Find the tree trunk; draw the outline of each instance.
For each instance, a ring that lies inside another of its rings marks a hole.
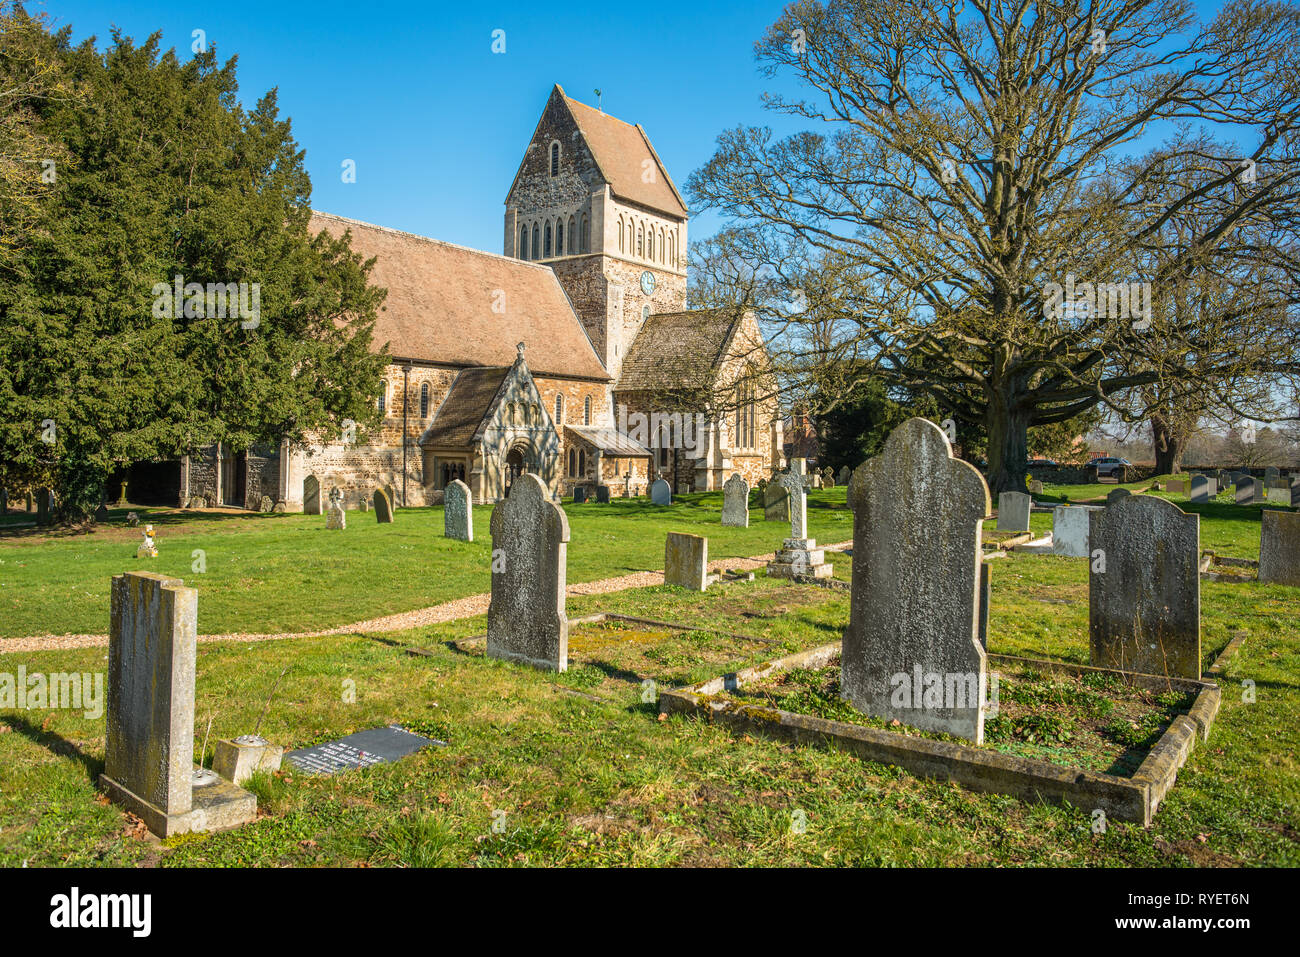
[[[1187,442],[1187,437],[1174,428],[1168,419],[1161,413],[1152,414],[1150,421],[1152,432],[1157,475],[1178,474],[1183,466],[1181,461]]]
[[[995,390],[986,410],[986,425],[988,436],[988,482],[994,506],[999,493],[1006,491],[1027,492],[1027,433],[1031,413],[1019,405],[1011,387]]]

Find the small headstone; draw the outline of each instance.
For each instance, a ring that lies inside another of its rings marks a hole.
[[[137,513],[133,512],[128,512],[127,521],[128,526],[134,528],[139,526],[139,517]]]
[[[1052,554],[1071,557],[1087,557],[1090,553],[1089,545],[1090,513],[1099,509],[1094,506],[1057,506],[1053,511]]]
[[[50,525],[52,520],[51,513],[52,494],[50,489],[46,488],[37,489],[36,498],[37,513],[36,524],[39,526]]]
[[[374,506],[377,522],[379,524],[393,523],[393,512],[392,501],[387,492],[383,489],[376,489],[374,493]]]
[[[953,457],[946,434],[932,422],[915,417],[901,424],[887,439],[881,454],[857,469],[849,483],[848,500],[854,514],[854,553],[850,622],[843,639],[841,693],[855,708],[872,715],[982,743],[987,660],[980,638],[982,612],[981,525],[990,508],[988,487],[974,466]]]
[[[264,495],[260,498],[259,507],[259,511],[263,513],[271,513],[274,507],[274,500],[268,496]]]
[[[1199,516],[1186,514],[1170,501],[1149,496],[1130,496],[1090,515],[1090,662],[1097,667],[1134,672],[1193,678],[1200,678],[1200,555]]]
[[[141,545],[137,547],[136,558],[155,558],[159,555],[156,547],[155,534],[152,524],[147,524],[143,533],[143,540]]]
[[[396,490],[393,484],[389,483],[385,488],[390,506],[395,509],[397,502]]]
[[[308,475],[303,482],[303,492],[304,514],[313,516],[322,514],[322,502],[320,481],[313,475]]]
[[[737,473],[733,473],[729,479],[724,483],[723,492],[723,503],[721,521],[722,526],[737,527],[748,527],[749,521],[749,488],[744,478]]]
[[[609,486],[601,484],[596,487],[596,502],[599,504],[609,504],[611,497],[611,491]]]
[[[650,494],[652,504],[665,506],[671,504],[671,489],[668,482],[662,479],[658,479],[651,485]]]
[[[362,498],[359,503],[359,510],[362,512],[370,512],[370,503],[368,499]]]
[[[845,486],[849,481],[852,473],[848,466],[843,466],[838,474],[837,481],[840,486]]]
[[[208,507],[208,503],[205,496],[199,495],[191,498],[189,504],[189,509],[204,509]]]
[[[1212,495],[1212,480],[1203,475],[1198,474],[1191,477],[1191,484],[1189,496],[1192,503],[1207,503]]]
[[[1111,491],[1107,494],[1107,506],[1111,505],[1133,495],[1130,490],[1123,488],[1118,488]]]
[[[330,490],[326,530],[346,530],[346,512],[343,505],[343,493],[339,488],[335,487]]]
[[[1032,494],[1042,494],[1044,489],[1042,481],[1038,480],[1030,480],[1028,484],[1029,492]]]
[[[1250,477],[1239,477],[1236,485],[1235,500],[1237,505],[1253,505],[1263,497],[1259,494],[1258,481]]]
[[[573,491],[573,504],[583,504],[587,502],[587,490],[585,486],[576,486]]]
[[[1279,478],[1280,473],[1277,467],[1270,466],[1265,468],[1263,477],[1266,485]]]
[[[1259,582],[1300,586],[1300,513],[1267,509],[1262,514],[1261,540],[1258,578]]]
[[[835,476],[833,470],[828,466],[821,470],[822,487],[826,489],[831,489],[835,488],[836,484]]]
[[[568,619],[565,613],[565,588],[569,529],[564,511],[552,502],[541,479],[533,473],[525,473],[516,479],[506,500],[494,509],[490,522],[493,552],[491,600],[488,613],[487,655],[562,672],[567,670]]]
[[[1032,499],[1029,494],[1013,491],[1000,493],[998,501],[998,514],[996,527],[998,531],[1028,531],[1032,503]]]
[[[454,480],[447,485],[444,494],[444,537],[473,542],[472,497],[469,487],[461,480]]]
[[[764,487],[764,520],[769,521],[789,522],[790,518],[790,498],[786,487],[778,483],[776,479],[782,472]]]
[[[1169,479],[1164,490],[1170,494],[1186,495],[1188,491],[1186,482],[1180,479]]]
[[[397,724],[351,734],[341,739],[287,753],[283,758],[294,768],[309,774],[331,774],[396,761],[429,747],[445,746],[446,742],[412,733]]]
[[[695,591],[703,591],[707,589],[708,540],[704,537],[680,533],[667,533],[664,568],[665,584],[686,588]]]

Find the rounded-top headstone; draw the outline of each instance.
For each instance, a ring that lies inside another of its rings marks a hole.
[[[724,484],[723,490],[722,525],[732,527],[748,527],[749,519],[749,486],[743,477],[737,473],[733,473]]]
[[[657,505],[670,505],[672,496],[670,484],[664,479],[657,479],[650,488],[651,503]]]

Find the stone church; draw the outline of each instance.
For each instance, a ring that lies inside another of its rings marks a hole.
[[[649,483],[662,476],[677,490],[718,490],[733,471],[754,482],[782,465],[783,434],[762,337],[753,315],[742,310],[686,310],[688,210],[644,130],[573,100],[557,85],[552,91],[505,200],[502,256],[320,212],[313,213],[312,231],[350,232],[354,250],[376,261],[370,281],[388,291],[374,330],[377,345],[389,344],[392,358],[376,401],[383,418],[379,428],[308,445],[238,451],[217,446],[181,461],[179,502],[256,508],[267,499],[289,511],[302,510],[304,482],[311,475],[325,492],[338,486],[350,508],[382,486],[392,487],[399,505],[437,504],[450,480],[465,480],[478,503],[501,500],[514,477],[526,471],[538,474],[558,498],[605,485],[615,497],[645,494]]]

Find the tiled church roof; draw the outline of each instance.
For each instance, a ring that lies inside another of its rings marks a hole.
[[[641,125],[632,125],[579,102],[565,95],[565,100],[607,182],[615,195],[647,207],[685,219],[688,211]],[[655,175],[646,183],[644,174],[647,169],[652,169]],[[652,166],[644,165],[648,159]]]
[[[743,312],[727,309],[697,309],[683,312],[652,314],[644,322],[624,360],[615,391],[699,390],[711,384],[743,317]]]
[[[424,447],[441,446],[467,447],[471,445],[483,421],[493,406],[503,381],[509,371],[509,367],[464,369],[458,374],[421,443]]]
[[[336,237],[351,229],[354,249],[366,258],[377,257],[370,283],[387,288],[388,295],[376,322],[375,341],[379,347],[388,341],[393,357],[464,367],[509,367],[515,358],[517,342],[527,343],[529,368],[538,375],[608,381],[610,377],[595,352],[554,272],[549,267],[475,250],[405,232],[313,211],[310,226],[313,233],[323,229]],[[492,311],[494,304],[504,301],[504,314]]]

